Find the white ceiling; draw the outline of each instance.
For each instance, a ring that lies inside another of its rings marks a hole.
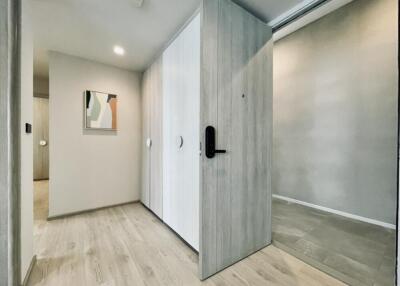
[[[34,70],[36,76],[48,77],[48,62],[47,51],[52,50],[135,71],[143,71],[177,31],[195,11],[200,6],[200,0],[145,0],[141,8],[137,8],[137,0],[31,0],[33,13],[34,47]],[[267,22],[275,18],[299,4],[311,0],[234,0]],[[126,52],[122,58],[113,53],[113,45],[123,46]]]

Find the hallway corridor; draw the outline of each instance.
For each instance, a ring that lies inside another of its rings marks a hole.
[[[48,183],[45,181],[35,182],[35,253],[37,253],[37,262],[28,285],[86,286],[99,285],[117,286],[166,285],[176,286],[207,285],[215,286],[264,285],[310,286],[325,285],[330,286],[345,285],[273,246],[268,247],[254,254],[231,267],[215,275],[204,282],[199,281],[197,274],[198,256],[141,204],[133,204],[96,211],[51,221],[46,221]]]

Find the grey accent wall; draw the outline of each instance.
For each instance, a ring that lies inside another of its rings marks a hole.
[[[295,32],[275,43],[274,52],[274,147],[273,190],[275,194],[381,221],[394,224],[396,216],[396,173],[398,72],[397,67],[397,0],[357,0],[349,4]]]

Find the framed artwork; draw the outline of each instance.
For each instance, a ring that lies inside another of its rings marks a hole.
[[[87,90],[84,94],[85,104],[85,128],[88,129],[115,130],[117,130],[117,95],[94,91]]]

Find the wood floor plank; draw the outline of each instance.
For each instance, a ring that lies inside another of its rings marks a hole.
[[[28,285],[33,286],[46,285],[69,286],[73,285],[86,286],[133,286],[248,286],[281,285],[285,286],[310,285],[320,285],[335,286],[344,284],[311,267],[286,253],[272,246],[266,248],[260,251],[204,281],[198,279],[198,256],[157,218],[139,203],[106,209],[50,221],[45,220],[47,212],[47,182],[36,182],[35,187],[35,251],[38,259],[33,271]]]

